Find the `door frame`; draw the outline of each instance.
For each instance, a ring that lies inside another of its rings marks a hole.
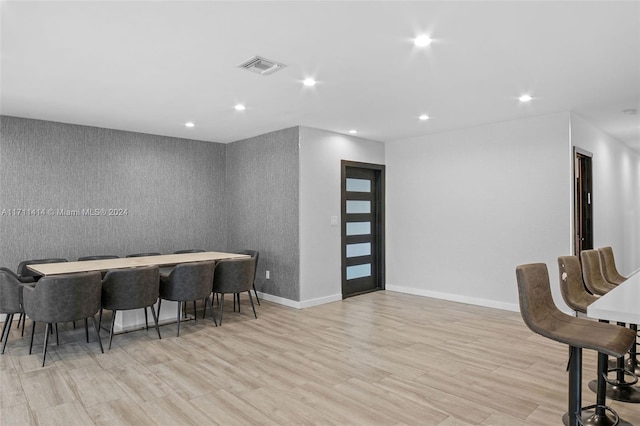
[[[376,289],[372,291],[385,290],[385,165],[344,160],[341,160],[341,279],[342,298],[354,296],[361,293],[351,294],[345,297],[346,271],[345,266],[347,262],[346,251],[346,191],[346,174],[347,168],[357,168],[373,170],[376,176],[374,192],[377,201],[376,210],[376,216],[374,220],[374,224],[377,237],[374,248],[376,254],[375,269],[377,273]]]

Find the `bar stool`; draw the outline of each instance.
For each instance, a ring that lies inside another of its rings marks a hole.
[[[602,272],[600,257],[597,250],[584,250],[580,253],[580,257],[582,264],[582,271],[584,283],[588,291],[595,295],[604,295],[616,287],[617,286],[606,281]]]
[[[606,280],[611,283],[618,285],[626,281],[627,277],[625,277],[618,272],[615,262],[613,251],[611,247],[603,247],[597,249],[600,256],[603,274]],[[626,362],[625,367],[628,370],[633,372],[637,375],[640,375],[640,365],[637,359],[637,346],[635,343],[630,352],[630,355]],[[637,333],[638,329],[636,324],[630,324],[629,327]]]
[[[607,281],[616,285],[623,283],[627,278],[621,275],[618,271],[616,267],[612,247],[603,247],[597,249],[600,257],[602,268],[603,275],[606,280]]]
[[[577,256],[560,256],[558,260],[559,278],[561,294],[566,304],[576,312],[576,317],[579,313],[586,314],[588,306],[599,298],[588,292],[585,287],[582,276],[582,272],[580,262]]]
[[[563,313],[556,306],[552,298],[547,267],[543,262],[517,266],[516,271],[521,315],[525,323],[533,332],[553,340],[570,345],[569,369],[569,398],[568,411],[563,420],[570,426],[576,426],[584,424],[611,425],[619,425],[620,417],[610,408],[605,406],[605,382],[606,360],[608,355],[622,357],[631,346],[635,338],[633,331],[616,325],[601,323],[582,318],[577,318]],[[598,351],[598,388],[596,405],[581,408],[582,384],[582,348]],[[595,409],[595,413],[586,419],[582,418],[582,411]]]

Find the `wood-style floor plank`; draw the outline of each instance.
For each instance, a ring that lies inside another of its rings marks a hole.
[[[298,311],[262,300],[256,321],[244,295],[241,314],[227,309],[222,327],[215,327],[210,319],[182,323],[181,336],[176,338],[176,324],[163,325],[161,341],[153,328],[114,336],[113,348],[102,354],[92,333],[87,344],[83,327],[60,324],[60,347],[51,338],[46,366],[41,368],[42,326],[38,324],[33,355],[28,354],[29,337],[22,338],[13,324],[6,353],[0,357],[0,425],[199,425],[317,425],[462,426],[479,425],[540,426],[559,425],[567,404],[567,347],[532,333],[516,313],[446,301],[382,291]],[[595,376],[597,357],[593,351],[584,351],[583,405],[593,405],[596,396],[586,386]],[[625,420],[640,426],[640,405],[607,401]],[[102,332],[106,346],[109,333]]]

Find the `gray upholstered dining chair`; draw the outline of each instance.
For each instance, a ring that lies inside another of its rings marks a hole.
[[[100,323],[102,318],[103,310],[107,309],[112,311],[112,317],[109,338],[109,350],[111,347],[115,320],[118,311],[144,308],[146,327],[148,331],[147,307],[150,307],[159,339],[161,339],[160,331],[158,325],[158,319],[153,305],[157,302],[159,295],[159,270],[157,266],[141,267],[109,270],[104,277],[102,281],[102,306],[100,310]]]
[[[204,299],[206,304],[211,304],[210,294],[211,294],[215,263],[214,261],[204,261],[202,262],[191,262],[179,264],[167,275],[160,275],[160,286],[158,308],[158,316],[160,315],[161,303],[163,299],[177,302],[177,337],[180,333],[182,302],[199,300]],[[211,307],[213,321],[218,326],[212,306]]]
[[[247,292],[253,310],[254,316],[257,320],[257,316],[251,294],[253,282],[253,277],[255,273],[255,258],[241,258],[239,259],[228,259],[219,261],[216,265],[213,280],[213,294],[220,294],[219,315],[221,325],[222,323],[224,300],[224,295],[230,293],[234,295]]]
[[[580,254],[582,265],[583,279],[586,287],[589,292],[595,295],[604,295],[616,287],[616,285],[608,282],[604,277],[601,266],[600,257],[597,250],[583,250]]]
[[[4,325],[0,337],[0,342],[4,341],[2,348],[2,353],[4,355],[10,331],[13,320],[15,314],[23,315],[24,311],[22,305],[22,287],[24,284],[20,282],[16,274],[12,271],[4,267],[0,269],[0,314],[6,314]],[[24,331],[24,320],[23,322],[23,333]]]
[[[134,257],[139,257],[154,256],[158,256],[163,254],[159,252],[146,252],[144,253],[138,253],[130,254],[126,255],[127,258]]]
[[[67,259],[61,258],[47,258],[45,259],[35,259],[27,260],[20,262],[17,269],[17,273],[19,278],[21,282],[33,282],[38,280],[41,276],[41,275],[29,269],[27,265],[41,264],[54,263],[67,262]]]
[[[51,325],[61,322],[67,322],[92,318],[95,332],[101,351],[104,353],[95,315],[101,308],[101,293],[102,285],[100,272],[90,272],[45,276],[33,287],[23,286],[23,296],[24,312],[32,319],[31,339],[29,353],[32,353],[36,322],[46,323],[44,337],[42,366],[44,366],[46,359],[48,340]]]
[[[78,258],[77,261],[90,261],[95,260],[112,259],[116,259],[120,257],[116,255],[92,255],[90,256],[83,256]]]
[[[259,252],[255,250],[250,250],[246,249],[244,250],[240,250],[236,252],[239,254],[246,254],[251,256],[255,261],[254,272],[252,280],[252,286],[256,300],[260,306],[260,302],[255,285],[255,280],[257,275],[257,271],[259,258]],[[239,295],[238,297],[238,304],[239,302]]]
[[[609,282],[617,285],[622,284],[627,278],[620,274],[617,269],[614,256],[612,247],[603,247],[597,249],[599,254],[604,278]]]

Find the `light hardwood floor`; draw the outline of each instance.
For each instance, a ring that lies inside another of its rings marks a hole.
[[[153,329],[115,336],[113,348],[101,354],[93,336],[87,345],[82,328],[61,330],[61,346],[51,345],[46,366],[41,368],[42,329],[37,329],[34,355],[28,355],[28,337],[20,338],[19,331],[13,328],[6,354],[0,357],[0,425],[236,425],[430,425],[451,426],[474,425],[562,425],[561,416],[567,407],[567,347],[529,332],[517,313],[383,291],[298,311],[264,301],[255,321],[245,298],[241,314],[226,311],[224,326],[216,328],[210,320],[184,323],[177,339],[175,325],[162,326],[163,339],[159,341]],[[594,376],[596,356],[592,351],[584,351],[583,405],[593,404],[596,398],[586,385]],[[640,405],[609,402],[624,419],[640,426]],[[102,333],[105,345],[109,334]]]

